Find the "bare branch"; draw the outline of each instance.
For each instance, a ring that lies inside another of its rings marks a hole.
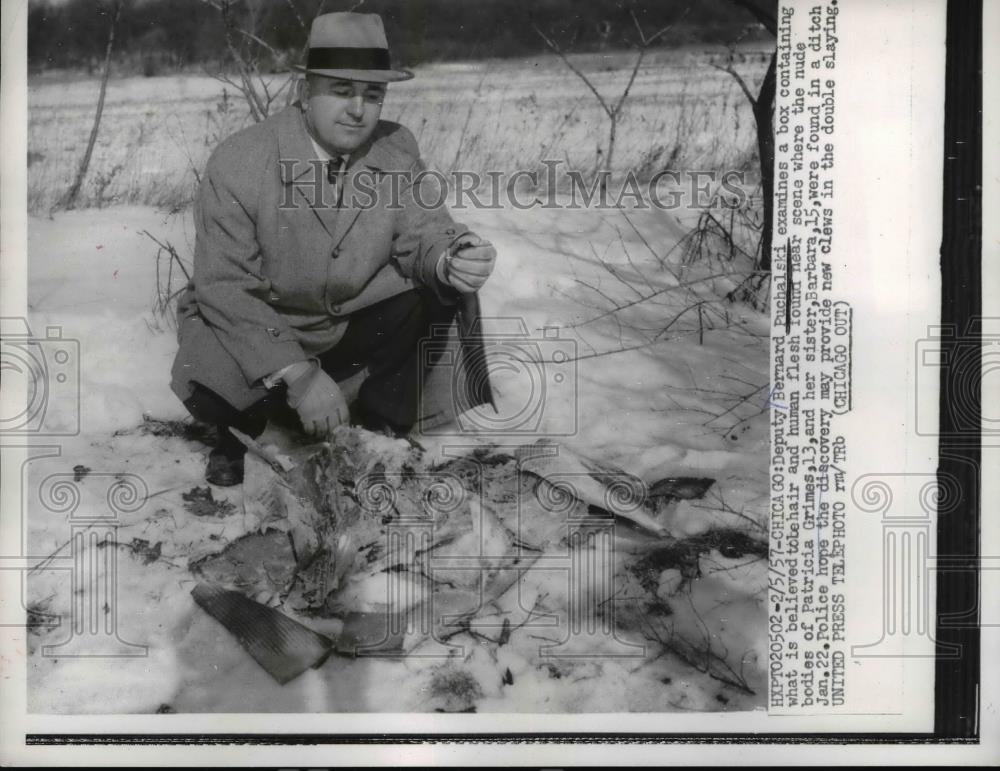
[[[451,167],[454,171],[458,169],[468,130],[475,107],[476,99],[470,102],[464,124],[461,132],[459,136],[456,154]],[[480,94],[485,80],[490,71],[490,67],[486,67],[481,77],[474,93],[477,98]]]
[[[176,261],[178,265],[188,281],[191,282],[191,274],[183,263],[176,250],[169,242],[163,243],[146,230],[138,232],[140,235],[144,235],[154,242],[160,249],[165,251],[171,255],[171,260]]]
[[[757,102],[756,98],[751,91],[743,79],[732,67],[731,61],[724,67],[718,65],[714,63],[710,64],[714,68],[727,73],[734,78],[753,107],[756,108]]]
[[[685,307],[680,311],[654,336],[653,340],[658,340],[664,334],[686,313],[697,308],[700,312],[702,306],[708,301],[702,300],[690,306]]]
[[[607,356],[649,348],[662,342],[667,342],[680,339],[685,336],[697,333],[697,329],[690,330],[682,330],[675,336],[661,340],[648,340],[638,344],[623,346],[617,349],[601,351],[597,351],[591,354],[579,355],[571,358],[572,361],[579,361]]]
[[[618,304],[616,300],[595,286],[579,278],[573,278],[574,282],[590,290],[599,295],[610,303],[614,309],[612,312],[619,310],[622,306]]]
[[[101,82],[95,115],[88,141],[85,151],[72,184],[62,199],[61,204],[67,208],[73,208],[84,180],[87,174],[101,123],[104,107],[111,62],[111,57],[114,46],[116,28],[121,16],[123,5],[123,0],[115,0],[109,28],[108,40],[106,46]]]
[[[666,260],[670,255],[684,243],[686,236],[678,241],[663,257],[659,256],[642,233],[633,222],[624,209],[620,209],[622,215],[650,253],[658,262],[661,268],[667,270],[673,278],[679,282],[681,281],[680,277],[669,265]]]
[[[625,243],[620,230],[616,224],[615,227],[616,231],[622,244],[622,248],[628,262],[636,274],[643,282],[650,291],[655,291],[655,289],[643,271],[635,263]]]
[[[717,278],[733,276],[738,274],[731,272],[726,272],[711,275],[691,281],[665,287],[652,293],[608,311],[600,315],[587,320],[578,324],[568,325],[570,327],[582,326],[593,322],[624,309],[634,306],[671,291],[687,288]]]
[[[536,25],[532,25],[536,32],[553,52],[557,54],[572,72],[577,75],[594,95],[609,117],[613,117],[614,113],[604,98],[597,90],[587,76],[578,69],[556,43],[548,37]]]
[[[247,38],[267,49],[275,59],[281,59],[281,53],[276,50],[276,49],[258,36],[246,30],[237,28],[236,31]]]
[[[642,61],[645,55],[645,46],[639,51],[628,81],[625,88],[616,103],[613,112],[616,117],[622,108],[628,96],[632,86],[635,80]]]
[[[690,3],[678,18],[649,37],[646,37],[634,13],[631,9],[630,11],[633,21],[640,36],[641,46],[645,48],[670,31],[688,15],[691,9]]]
[[[238,4],[239,0],[200,0],[205,4],[219,12],[223,22],[224,34],[227,50],[236,67],[239,77],[238,84],[222,73],[214,77],[228,83],[241,93],[248,105],[254,121],[258,122],[267,117],[273,98],[262,97],[253,80],[254,75],[259,76],[256,56],[249,58],[242,53],[234,40],[234,32],[255,42],[277,55],[273,48],[253,33],[237,26],[232,14],[233,7]],[[264,90],[267,95],[266,85]]]
[[[644,296],[642,292],[635,287],[632,283],[628,281],[619,274],[617,268],[609,263],[597,253],[596,248],[591,241],[590,247],[595,258],[608,273],[614,278],[629,289],[640,298]]]
[[[718,414],[712,419],[708,421],[705,426],[728,415],[736,410],[743,405],[748,403],[755,396],[765,389],[769,387],[769,382],[746,394],[739,398],[739,400],[723,412]],[[767,410],[766,406],[762,409]]]
[[[759,515],[755,518],[745,513],[745,507],[741,507],[738,511],[728,504],[721,493],[710,491],[709,496],[719,502],[719,506],[707,506],[692,502],[690,503],[691,507],[711,511],[717,511],[737,517],[746,521],[755,529],[767,533],[767,527],[762,523],[763,515]]]

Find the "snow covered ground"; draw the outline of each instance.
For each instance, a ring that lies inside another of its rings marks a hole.
[[[245,531],[241,489],[214,489],[210,515],[198,516],[190,492],[201,485],[207,449],[194,429],[177,426],[187,415],[167,386],[175,342],[169,320],[155,312],[157,248],[143,230],[189,257],[194,236],[189,214],[170,216],[149,208],[115,208],[64,213],[29,220],[29,321],[36,336],[52,325],[79,342],[80,432],[27,465],[28,547],[33,555],[56,555],[31,574],[26,598],[34,620],[29,682],[29,708],[35,712],[84,713],[179,711],[402,711],[458,708],[434,688],[451,671],[411,662],[338,659],[279,687],[224,630],[193,603],[189,560],[223,547]],[[627,469],[649,483],[666,476],[708,476],[718,481],[705,500],[682,502],[670,526],[678,536],[724,525],[766,537],[768,432],[767,316],[719,298],[733,283],[725,278],[694,283],[698,295],[666,288],[719,272],[717,266],[681,265],[675,246],[688,225],[661,211],[618,212],[536,210],[463,211],[461,219],[495,244],[500,255],[497,271],[481,295],[489,333],[522,321],[531,338],[577,357],[562,383],[547,382],[540,427],[580,454]],[[471,644],[453,665],[474,673],[510,670],[512,683],[482,677],[475,707],[481,712],[590,712],[746,709],[764,705],[766,565],[761,560],[729,559],[714,551],[700,559],[700,578],[666,570],[660,580],[681,628],[689,628],[741,672],[751,692],[722,683],[698,666],[669,654],[652,661],[603,660],[544,664],[504,648],[493,652]],[[123,479],[141,489],[137,505],[120,504],[114,533],[117,579],[100,616],[116,619],[119,639],[147,649],[123,648],[115,659],[77,658],[42,649],[68,639],[67,615],[79,589],[70,581],[71,515],[108,515],[108,490]],[[539,396],[538,385],[517,366],[497,371],[501,414],[515,414]],[[73,425],[73,399],[55,398],[48,406],[50,425]],[[729,315],[729,323],[696,311],[685,313],[665,332],[659,332],[692,302],[711,302]],[[60,485],[73,479],[80,496],[75,510]],[[58,627],[46,613],[64,617]]]

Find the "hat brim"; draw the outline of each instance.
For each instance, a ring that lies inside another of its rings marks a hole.
[[[326,69],[312,69],[299,65],[293,65],[293,70],[302,73],[354,81],[384,83],[404,81],[414,78],[414,73],[406,69],[390,70]]]

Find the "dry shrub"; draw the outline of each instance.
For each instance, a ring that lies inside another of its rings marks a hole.
[[[606,131],[604,112],[577,77],[554,56],[526,60],[425,66],[414,81],[393,86],[382,117],[404,123],[417,135],[428,165],[442,170],[461,169],[476,172],[534,169],[545,158],[563,160],[569,167],[586,172],[598,165]],[[248,106],[223,84],[209,76],[179,76],[117,79],[110,82],[100,142],[91,165],[90,181],[80,193],[78,207],[129,203],[182,209],[190,200],[209,153],[222,139],[250,122]],[[638,73],[620,119],[613,175],[643,168],[649,175],[663,167],[711,169],[739,168],[754,154],[755,136],[750,108],[730,78],[708,66],[710,54],[680,50],[651,51]],[[91,80],[35,81],[29,91],[29,211],[47,213],[73,177],[92,118],[97,85]],[[602,93],[618,93],[630,75],[631,54],[574,55],[573,59]],[[278,90],[288,75],[269,76],[272,90]]]

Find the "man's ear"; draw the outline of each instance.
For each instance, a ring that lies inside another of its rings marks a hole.
[[[299,78],[296,84],[296,99],[300,102],[304,108],[309,98],[309,87],[307,79],[305,76]]]

